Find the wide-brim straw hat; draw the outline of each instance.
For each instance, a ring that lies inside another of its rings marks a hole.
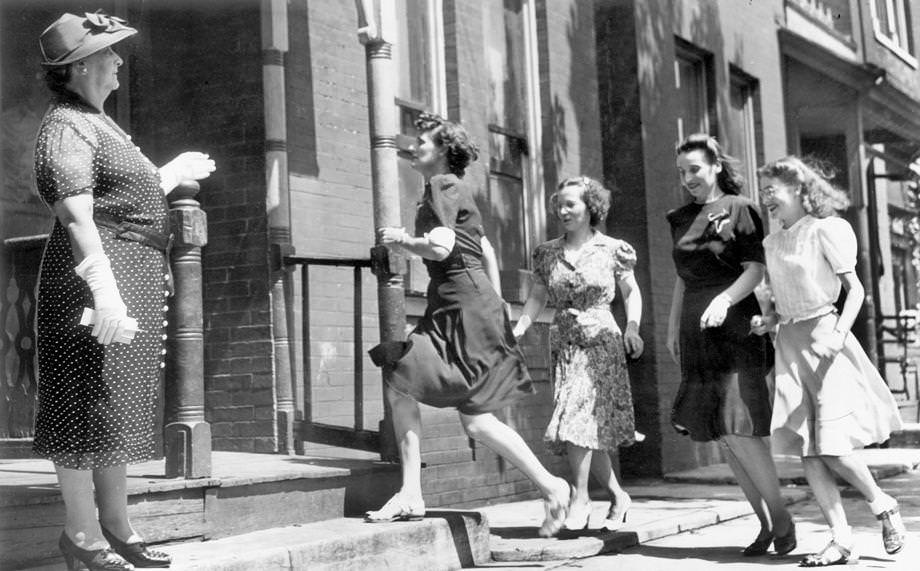
[[[81,17],[70,13],[66,13],[44,30],[39,39],[39,43],[43,58],[42,65],[47,67],[67,65],[80,60],[124,39],[137,33],[137,29],[127,26],[125,20],[98,12],[88,13]]]

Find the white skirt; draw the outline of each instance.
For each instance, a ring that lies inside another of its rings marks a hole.
[[[887,441],[892,431],[901,429],[902,423],[896,403],[888,387],[854,336],[848,334],[842,351],[832,358],[822,360],[810,350],[814,331],[830,332],[836,324],[838,315],[831,313],[816,318],[780,325],[775,342],[776,353],[774,406],[771,425],[773,452],[779,454],[843,456],[867,445]]]

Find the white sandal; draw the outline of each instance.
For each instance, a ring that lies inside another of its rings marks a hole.
[[[424,518],[426,511],[424,503],[410,504],[403,501],[400,494],[397,493],[386,502],[379,510],[370,511],[366,512],[365,521],[371,523],[385,523],[397,521],[418,521]]]

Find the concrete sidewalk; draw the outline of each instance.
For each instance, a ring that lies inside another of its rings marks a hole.
[[[489,521],[491,532],[491,550],[494,561],[539,561],[567,559],[618,551],[628,547],[684,531],[704,527],[754,513],[736,483],[728,464],[718,464],[683,472],[667,474],[663,480],[627,482],[624,486],[633,499],[626,525],[619,532],[604,532],[593,528],[599,527],[610,505],[605,501],[594,501],[590,527],[586,532],[565,534],[550,539],[536,538],[534,530],[543,519],[541,502],[535,501],[490,506],[481,509]],[[867,449],[860,452],[877,479],[888,478],[911,470],[920,465],[920,449]],[[787,504],[804,500],[808,493],[800,461],[797,457],[777,456],[775,460]]]
[[[537,500],[494,505],[474,510],[433,510],[424,521],[371,525],[352,517],[267,530],[200,543],[183,543],[163,548],[174,555],[173,571],[285,570],[380,569],[420,570],[453,569],[461,567],[495,565],[499,562],[563,560],[623,550],[627,547],[751,514],[752,510],[733,481],[727,465],[719,465],[668,475],[663,479],[627,482],[626,487],[633,499],[626,526],[619,532],[588,531],[540,539],[536,532],[543,518],[542,502]],[[895,476],[920,465],[920,449],[889,449],[861,451],[878,478]],[[790,504],[807,498],[807,490],[800,487],[801,468],[797,459],[777,458],[781,480],[787,484],[782,493]],[[609,503],[599,500],[593,503],[592,526],[600,525]],[[39,568],[47,571],[63,569],[63,564]]]

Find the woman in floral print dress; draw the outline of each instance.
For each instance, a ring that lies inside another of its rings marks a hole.
[[[564,527],[573,531],[587,528],[591,507],[588,491],[588,476],[591,471],[608,489],[612,503],[603,527],[611,530],[619,528],[625,520],[631,500],[616,480],[608,452],[635,442],[634,415],[625,353],[635,358],[641,356],[643,344],[637,330],[641,319],[642,301],[633,273],[636,257],[634,249],[626,242],[606,236],[593,228],[604,221],[610,204],[610,193],[598,182],[584,176],[563,180],[550,201],[565,229],[565,235],[536,247],[533,257],[535,282],[514,332],[518,336],[522,335],[549,300],[556,308],[550,335],[554,389],[554,410],[544,437],[553,452],[567,454],[575,482],[575,492]],[[621,332],[610,310],[618,284],[623,292],[626,302],[627,324],[625,333]]]

